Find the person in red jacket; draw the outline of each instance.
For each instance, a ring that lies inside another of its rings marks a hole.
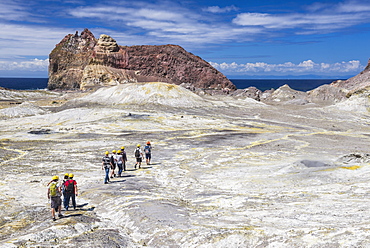
[[[65,191],[64,204],[65,210],[68,210],[69,206],[70,199],[72,199],[72,204],[75,211],[76,209],[76,201],[75,197],[78,196],[78,192],[77,183],[75,180],[73,180],[74,175],[71,172],[69,175],[69,180],[68,180],[64,183]]]

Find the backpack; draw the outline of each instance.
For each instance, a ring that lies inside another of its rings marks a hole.
[[[135,151],[135,157],[138,158],[140,157],[140,151],[141,150],[137,149]]]
[[[68,180],[67,182],[66,180],[65,187],[66,185],[65,189],[65,192],[69,193],[73,193],[74,191],[74,180]]]
[[[50,190],[50,196],[53,197],[57,196],[57,191],[58,193],[57,188],[57,183],[53,182],[50,186],[49,188]]]
[[[148,154],[152,151],[150,151],[150,146],[146,146],[144,150],[146,154]]]

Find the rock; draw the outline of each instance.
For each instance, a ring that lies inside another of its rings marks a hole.
[[[344,81],[340,80],[336,81],[331,84],[333,86],[342,88],[348,91],[347,96],[348,97],[370,87],[370,59],[368,63],[368,64],[364,70],[362,72],[355,76],[349,79]]]
[[[285,84],[276,90],[272,90],[266,91],[262,94],[261,99],[265,102],[286,102],[299,99],[304,101],[307,99],[307,95],[308,96],[306,92],[299,91],[291,89],[287,84]]]
[[[369,163],[370,161],[370,154],[358,153],[351,153],[346,155],[345,155],[341,157],[337,160],[337,162],[346,164],[353,163]]]
[[[342,101],[346,99],[346,95],[348,91],[342,88],[334,86],[335,85],[326,85],[328,84],[320,86],[317,88],[307,92],[308,93],[308,97],[310,101],[316,103],[331,104]]]
[[[181,47],[176,45],[164,45],[154,46],[150,45],[132,46],[119,46],[113,38],[107,35],[103,35],[97,40],[89,30],[85,29],[80,36],[76,33],[75,35],[69,34],[58,44],[49,55],[49,76],[48,89],[80,89],[85,90],[92,89],[104,86],[109,86],[128,83],[147,82],[152,82],[156,81],[180,85],[181,84],[186,84],[198,89],[206,89],[217,90],[221,93],[232,91],[236,89],[235,85],[221,73],[201,58],[190,53]]]
[[[258,89],[257,88],[252,86],[245,89],[239,89],[231,93],[233,94],[230,95],[238,97],[246,97],[251,98],[255,100],[260,101],[260,98],[262,94],[262,91]]]

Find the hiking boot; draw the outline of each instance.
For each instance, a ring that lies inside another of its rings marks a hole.
[[[53,221],[56,221],[56,219],[57,218],[53,217]]]
[[[108,184],[108,182],[103,183],[106,184]]]
[[[61,214],[59,214],[58,217],[60,218],[65,217]]]

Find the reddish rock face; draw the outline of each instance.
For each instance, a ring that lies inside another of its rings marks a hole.
[[[104,34],[97,40],[89,30],[85,29],[79,37],[77,31],[75,35],[69,34],[61,41],[49,55],[49,76],[48,89],[86,89],[116,84],[142,82],[158,81],[180,85],[181,84],[191,88],[220,90],[227,91],[236,89],[235,85],[222,74],[201,58],[188,52],[181,47],[176,45],[168,45],[152,46],[148,45],[136,46],[118,46],[114,39]]]

